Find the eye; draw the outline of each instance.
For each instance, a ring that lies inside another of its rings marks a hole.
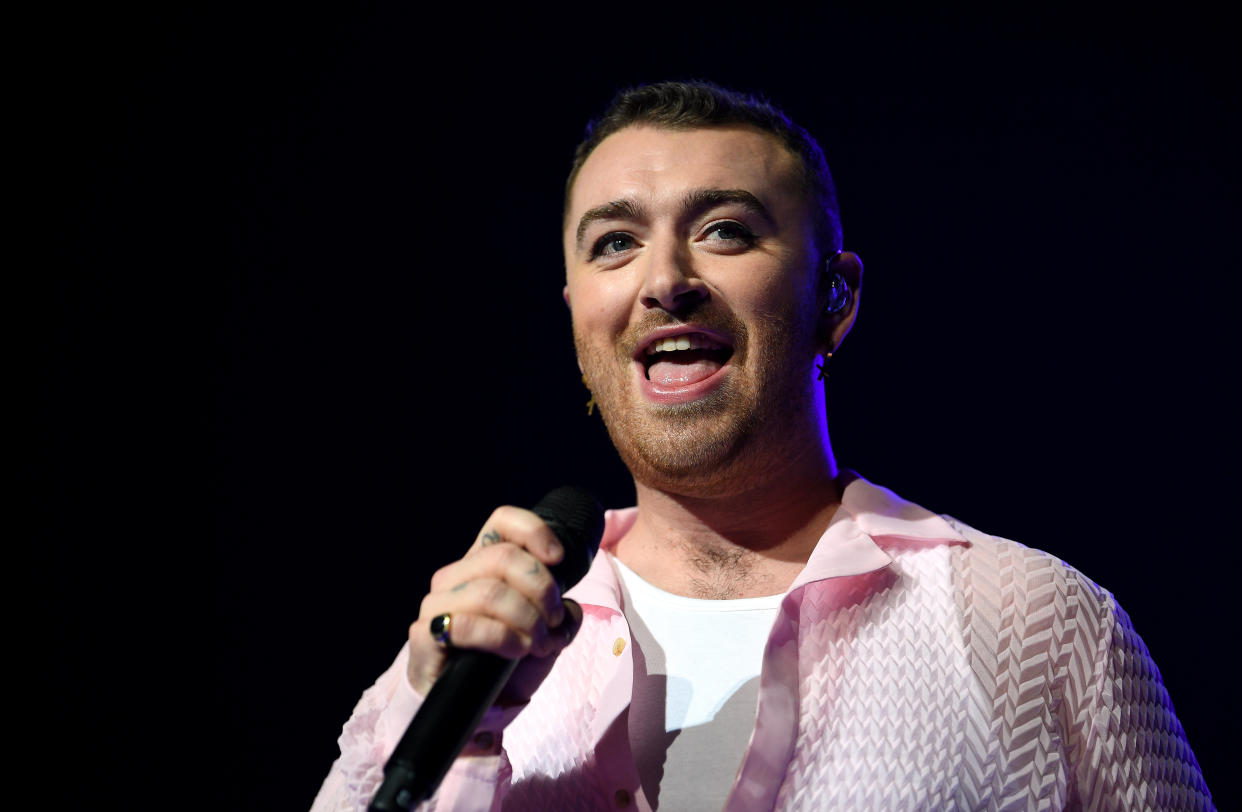
[[[633,236],[620,232],[611,232],[598,239],[592,247],[591,258],[596,258],[621,253],[634,247],[635,242]]]
[[[741,248],[753,245],[757,239],[756,235],[747,227],[735,221],[722,221],[711,225],[706,229],[704,238],[705,242],[722,244],[724,246]]]

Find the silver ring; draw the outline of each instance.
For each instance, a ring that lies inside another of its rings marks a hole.
[[[445,613],[433,618],[430,623],[430,632],[433,639],[443,648],[447,648],[451,646],[450,636],[451,620],[451,614]]]

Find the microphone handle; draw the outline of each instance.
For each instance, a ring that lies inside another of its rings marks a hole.
[[[458,651],[451,657],[384,767],[384,781],[368,807],[368,812],[394,812],[411,809],[432,795],[520,661],[478,651]]]

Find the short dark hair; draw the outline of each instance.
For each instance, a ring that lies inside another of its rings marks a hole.
[[[564,205],[567,217],[572,187],[587,158],[605,138],[629,126],[643,124],[675,130],[736,126],[750,126],[775,137],[798,159],[803,187],[808,196],[820,250],[832,254],[842,250],[842,234],[835,188],[823,151],[813,136],[765,99],[727,89],[706,80],[647,84],[619,91],[603,114],[588,124],[584,139],[576,148],[572,168],[566,183]]]

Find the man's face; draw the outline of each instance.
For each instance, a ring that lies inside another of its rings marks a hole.
[[[748,128],[673,130],[634,125],[606,138],[585,161],[571,192],[564,237],[567,272],[566,300],[570,304],[579,362],[619,452],[638,481],[668,490],[692,489],[696,492],[730,474],[754,476],[756,467],[774,469],[819,418],[814,407],[813,361],[826,342],[817,335],[817,286],[820,264],[796,159],[773,136]]]

